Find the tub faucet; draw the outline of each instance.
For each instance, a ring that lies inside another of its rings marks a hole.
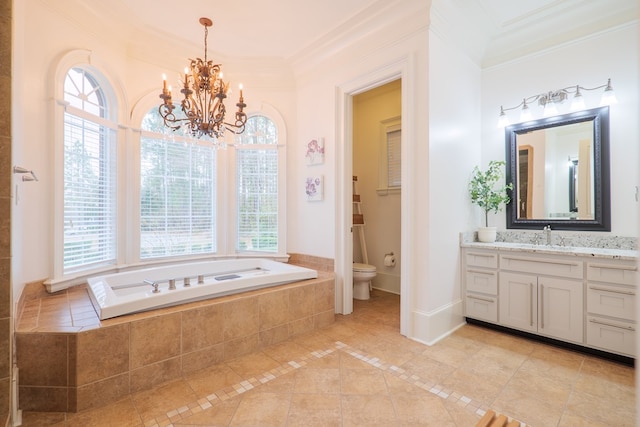
[[[158,289],[159,285],[160,284],[155,281],[145,279],[143,282],[148,285],[150,285],[154,288],[152,292],[154,293],[158,293],[161,291]]]
[[[543,229],[546,239],[546,245],[550,246],[551,244],[551,227],[550,225],[546,225]]]

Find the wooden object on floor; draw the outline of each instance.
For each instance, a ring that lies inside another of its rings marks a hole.
[[[508,423],[508,418],[504,415],[497,416],[495,412],[489,409],[476,425],[475,427],[520,427],[521,425],[520,421],[514,420]]]

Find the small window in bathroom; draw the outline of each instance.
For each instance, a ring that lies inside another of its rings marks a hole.
[[[379,187],[377,191],[381,195],[399,192],[401,187],[401,136],[400,117],[395,117],[381,122],[380,143]]]

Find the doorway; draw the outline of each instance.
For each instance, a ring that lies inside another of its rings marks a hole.
[[[353,96],[353,194],[358,199],[353,202],[354,215],[353,224],[353,256],[354,266],[358,266],[363,283],[354,285],[354,298],[362,300],[375,292],[369,290],[364,281],[372,275],[371,270],[375,276],[371,281],[372,289],[400,295],[401,237],[401,149],[401,80],[397,79]],[[362,303],[353,307],[366,305]]]
[[[415,219],[410,215],[412,204],[412,197],[414,185],[409,178],[413,175],[413,165],[410,159],[410,154],[414,149],[412,138],[415,121],[413,110],[409,107],[413,104],[414,96],[413,91],[416,85],[412,58],[408,57],[355,79],[336,88],[337,102],[336,108],[337,118],[336,136],[338,143],[336,157],[336,247],[335,256],[336,286],[336,312],[347,315],[353,312],[352,265],[353,261],[352,190],[353,166],[353,101],[354,96],[396,80],[401,80],[401,126],[402,130],[401,141],[401,157],[409,160],[402,163],[401,178],[402,191],[400,197],[401,214],[400,227],[400,248],[403,258],[400,268],[400,334],[411,337],[410,324],[411,309],[410,305],[412,289],[408,284],[413,282],[413,251],[410,235],[415,228],[414,223]]]

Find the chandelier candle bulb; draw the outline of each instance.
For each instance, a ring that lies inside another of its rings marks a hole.
[[[167,87],[166,74],[162,74],[163,84],[163,93],[166,93],[167,91]]]

